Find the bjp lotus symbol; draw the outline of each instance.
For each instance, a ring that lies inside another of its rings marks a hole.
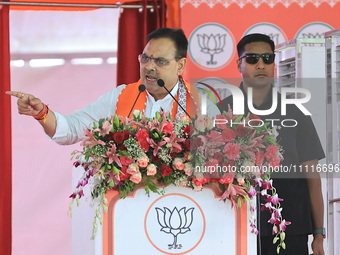
[[[202,34],[197,34],[198,39],[198,43],[201,49],[201,52],[208,54],[210,54],[210,61],[207,61],[207,65],[216,65],[217,63],[218,62],[213,60],[214,55],[223,52],[223,48],[225,47],[226,39],[226,34],[214,34],[216,35],[210,34],[210,36],[209,36],[205,34],[201,35]]]
[[[190,231],[190,227],[193,221],[193,212],[194,208],[189,208],[191,209],[186,210],[186,206],[178,210],[176,206],[172,211],[166,207],[162,207],[165,209],[156,208],[158,222],[161,227],[160,230],[168,234],[172,234],[174,238],[173,243],[168,245],[169,249],[181,249],[183,245],[177,243],[177,238],[178,234],[184,234],[189,231]]]

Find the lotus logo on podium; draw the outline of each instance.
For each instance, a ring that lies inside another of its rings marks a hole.
[[[174,239],[173,243],[168,245],[168,249],[182,249],[182,244],[177,244],[177,236],[180,234],[184,234],[189,231],[190,231],[190,227],[193,222],[193,213],[194,207],[187,210],[185,206],[179,210],[175,206],[172,211],[166,207],[162,207],[165,209],[163,210],[157,207],[156,209],[157,213],[157,218],[158,222],[161,227],[160,231],[162,231],[168,234],[172,234]]]
[[[161,252],[168,255],[183,254],[189,253],[198,248],[205,234],[206,224],[205,217],[202,209],[198,203],[192,198],[184,194],[170,192],[158,198],[149,206],[145,216],[144,225],[145,223],[145,234],[152,247]],[[171,187],[176,190],[177,187]]]

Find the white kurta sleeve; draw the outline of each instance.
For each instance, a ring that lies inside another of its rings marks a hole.
[[[55,133],[51,140],[59,144],[65,145],[77,143],[84,137],[83,132],[85,129],[93,125],[94,122],[98,122],[100,119],[113,116],[115,114],[118,97],[123,89],[127,86],[125,85],[121,85],[116,88],[112,89],[108,92],[99,97],[98,100],[89,104],[84,108],[76,111],[69,115],[63,115],[55,111],[56,120],[57,124]]]

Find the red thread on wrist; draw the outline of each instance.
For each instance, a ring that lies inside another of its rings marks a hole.
[[[43,123],[46,123],[47,116],[48,112],[48,108],[49,110],[48,106],[43,103],[43,108],[37,115],[33,116],[36,120],[43,120]]]

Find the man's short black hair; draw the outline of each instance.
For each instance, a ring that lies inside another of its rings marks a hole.
[[[182,29],[161,28],[160,28],[156,30],[147,35],[146,39],[147,43],[152,39],[167,38],[173,41],[175,45],[176,49],[176,54],[175,58],[177,61],[182,58],[186,58],[187,56],[188,41]]]
[[[238,56],[240,57],[244,52],[245,50],[245,45],[249,43],[256,42],[265,42],[269,44],[271,48],[273,53],[274,53],[275,47],[275,45],[272,39],[268,36],[264,34],[256,33],[252,33],[254,34],[249,34],[245,36],[241,39],[237,45]]]

